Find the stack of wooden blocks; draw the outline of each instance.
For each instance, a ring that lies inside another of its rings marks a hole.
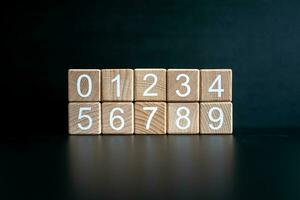
[[[69,133],[74,134],[188,134],[232,134],[233,130],[232,119],[232,69],[205,69],[201,70],[195,69],[104,69],[70,69],[68,73],[69,111]]]

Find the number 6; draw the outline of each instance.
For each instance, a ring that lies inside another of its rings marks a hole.
[[[114,130],[115,130],[119,131],[120,130],[124,127],[125,123],[124,118],[119,115],[115,115],[114,117],[114,112],[117,111],[121,112],[122,114],[124,113],[123,109],[122,109],[118,107],[113,109],[112,109],[110,113],[110,120],[109,118],[110,127]],[[121,123],[119,127],[116,127],[113,123],[114,120],[118,119],[119,119]]]

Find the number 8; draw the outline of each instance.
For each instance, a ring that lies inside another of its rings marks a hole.
[[[190,119],[188,117],[190,114],[190,110],[186,107],[179,107],[176,112],[176,114],[178,117],[176,120],[176,125],[178,128],[183,130],[189,128],[191,123]],[[187,122],[185,126],[180,125],[180,123],[178,123],[182,120],[186,120],[186,122]],[[185,111],[185,115],[182,115],[181,112],[183,110]]]
[[[223,109],[221,109],[218,107],[213,107],[209,110],[208,115],[208,116],[210,120],[211,121],[215,123],[219,122],[220,123],[216,126],[213,125],[213,123],[209,123],[209,127],[214,130],[217,130],[221,128],[223,124],[224,120],[224,114],[222,110]],[[214,118],[213,116],[213,112],[215,111],[219,112],[219,116],[218,118]]]

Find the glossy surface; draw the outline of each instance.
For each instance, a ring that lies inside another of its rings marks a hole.
[[[6,198],[57,199],[97,199],[114,198],[127,199],[131,198],[162,199],[281,199],[300,199],[300,138],[284,134],[270,135],[261,133],[260,135],[242,135],[206,136],[194,135],[138,136],[56,136],[24,141],[11,141],[0,146],[0,153],[1,161],[0,170],[1,196]]]

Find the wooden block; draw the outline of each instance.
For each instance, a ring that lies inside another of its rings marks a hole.
[[[102,133],[105,134],[133,134],[134,132],[134,112],[133,103],[126,102],[120,103],[122,102],[115,103],[117,102],[105,102],[103,103],[102,104]]]
[[[167,73],[167,100],[172,102],[173,101],[179,102],[188,101],[199,101],[199,87],[200,71],[196,69],[169,69]]]
[[[201,76],[201,90],[200,88],[201,93],[200,97],[201,101],[232,101],[232,70],[230,69],[203,69],[205,70],[200,70]]]
[[[168,103],[168,134],[199,134],[199,103]]]
[[[166,103],[164,102],[135,102],[135,134],[166,134]]]
[[[166,69],[135,69],[135,101],[166,101]]]
[[[102,72],[102,100],[105,101],[133,101],[133,81],[134,83],[133,70],[131,69],[103,69]]]
[[[101,104],[97,102],[89,103],[69,103],[69,133],[72,134],[100,134],[101,132]]]
[[[203,134],[232,134],[233,130],[232,120],[233,116],[232,111],[232,103],[230,102],[210,102],[208,103],[200,103],[200,133]]]
[[[101,71],[96,69],[70,69],[68,72],[68,91],[69,101],[86,101],[84,102],[91,101],[100,101],[101,99]]]

